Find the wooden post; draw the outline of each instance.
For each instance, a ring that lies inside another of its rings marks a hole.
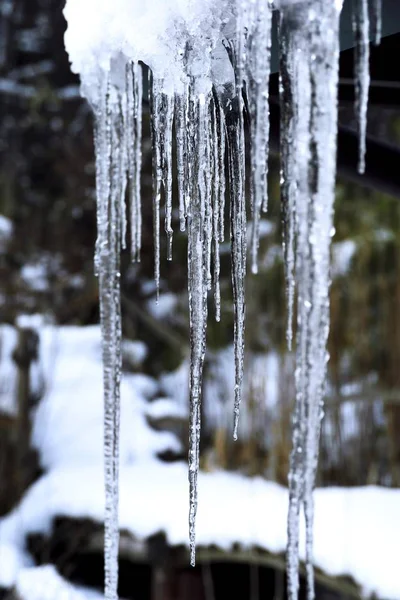
[[[18,369],[17,388],[17,409],[16,432],[16,449],[15,453],[16,461],[15,500],[19,500],[29,482],[28,465],[28,459],[30,452],[30,371],[31,363],[38,358],[38,344],[39,340],[36,332],[29,328],[20,328],[19,330],[17,346],[13,353],[13,359]]]

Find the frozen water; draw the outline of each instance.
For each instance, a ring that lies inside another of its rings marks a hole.
[[[363,174],[365,170],[366,138],[367,116],[368,99],[370,79],[369,70],[369,11],[368,0],[353,0],[353,28],[355,40],[355,107],[357,119],[359,140],[359,148],[358,171]],[[379,19],[375,23],[379,23]]]
[[[298,593],[299,516],[303,506],[306,520],[306,565],[308,598],[312,600],[315,596],[313,577],[313,490],[315,483],[327,357],[326,345],[329,328],[330,240],[333,227],[333,212],[336,150],[338,61],[339,51],[339,11],[334,4],[321,0],[288,7],[281,12],[281,78],[283,181],[282,189],[285,208],[285,247],[289,302],[293,302],[294,280],[297,288],[297,331],[296,404],[293,429],[293,446],[290,463],[289,484],[288,549],[288,598],[295,599]],[[296,263],[294,268],[293,237],[296,241]]]
[[[288,310],[287,340],[290,349],[292,344],[293,315],[296,311],[296,399],[289,481],[288,546],[288,590],[290,599],[297,599],[300,513],[304,510],[306,526],[306,564],[309,600],[314,599],[313,568],[313,499],[327,358],[326,346],[329,327],[330,245],[332,231],[336,152],[340,0],[170,0],[160,0],[148,5],[141,0],[84,0],[67,0],[65,14],[69,23],[65,38],[73,69],[81,74],[82,88],[96,115],[96,139],[98,230],[95,263],[100,282],[104,367],[106,498],[106,600],[116,599],[118,534],[118,451],[120,355],[119,248],[124,245],[127,224],[125,198],[128,186],[132,260],[140,260],[141,216],[140,184],[141,152],[142,60],[149,68],[150,105],[153,164],[154,273],[158,297],[160,277],[160,217],[163,204],[168,260],[172,259],[173,215],[172,147],[175,140],[180,231],[187,229],[190,334],[189,525],[191,564],[195,563],[195,535],[203,365],[206,350],[207,294],[213,288],[216,320],[221,318],[220,265],[220,244],[224,241],[227,198],[229,202],[234,324],[234,438],[237,439],[244,359],[247,206],[246,201],[246,175],[249,180],[252,233],[250,243],[251,271],[257,273],[261,211],[267,209],[267,190],[269,119],[269,87],[272,10],[279,7],[281,146],[281,183],[284,257]],[[356,40],[356,105],[360,137],[359,170],[364,171],[366,120],[369,81],[368,62],[369,21],[367,0],[355,0],[354,25]],[[371,0],[374,41],[380,39],[380,0]],[[246,174],[246,113],[249,118],[250,168]]]

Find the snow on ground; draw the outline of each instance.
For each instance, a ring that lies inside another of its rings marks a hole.
[[[0,588],[9,588],[13,586],[21,569],[32,566],[33,561],[25,552],[21,551],[17,545],[8,543],[2,543],[0,538]]]
[[[59,575],[54,566],[49,565],[32,568],[25,568],[20,571],[16,580],[15,587],[17,593],[21,600],[100,600],[104,599],[103,594],[91,589],[75,586],[69,583]]]
[[[11,238],[13,227],[11,220],[7,218],[0,214],[0,252],[4,251],[8,242]]]
[[[366,487],[350,489],[340,488],[322,489],[315,491],[315,564],[330,575],[350,575],[362,586],[366,594],[377,593],[379,597],[387,599],[400,599],[400,581],[397,570],[400,521],[397,514],[400,503],[400,490]],[[221,472],[199,474],[199,504],[197,528],[197,541],[199,546],[215,545],[224,550],[238,544],[245,548],[254,544],[273,553],[282,553],[286,549],[287,489],[257,477],[252,479]],[[187,467],[184,463],[166,464],[150,459],[123,468],[121,472],[120,525],[138,539],[142,540],[157,532],[164,531],[171,545],[187,544]],[[103,473],[101,466],[74,466],[56,468],[35,484],[26,495],[18,511],[0,523],[0,535],[19,545],[28,532],[49,531],[52,518],[58,515],[86,517],[102,522],[104,510]]]
[[[16,414],[16,386],[17,384],[15,364],[12,359],[12,355],[17,343],[17,331],[12,327],[8,325],[3,325],[0,329],[0,412],[12,416]]]
[[[33,439],[47,473],[28,490],[16,511],[0,521],[0,584],[9,587],[15,580],[21,590],[31,580],[40,589],[42,578],[49,577],[55,586],[69,586],[47,567],[26,570],[28,558],[23,553],[26,534],[49,531],[54,516],[87,517],[102,522],[104,513],[102,434],[102,380],[100,332],[98,327],[60,327],[43,326],[41,330],[41,367],[46,379],[46,393],[34,416]],[[160,388],[156,381],[142,375],[123,374],[122,384],[121,479],[120,524],[137,538],[143,540],[153,533],[164,531],[172,545],[187,544],[188,483],[186,463],[165,464],[155,458],[157,453],[168,448],[175,449],[180,445],[173,433],[154,432],[147,424],[146,413],[159,410],[171,412],[174,401],[179,412],[183,409],[187,381],[183,367],[176,374],[162,377],[161,388],[170,397],[149,404],[148,399],[159,396]],[[400,599],[400,581],[396,568],[400,536],[398,509],[400,505],[400,490],[367,487],[350,489],[340,488],[319,489],[315,494],[315,564],[330,575],[351,575],[368,594],[374,592],[384,599]],[[197,536],[199,546],[215,545],[222,549],[230,549],[235,543],[245,547],[257,545],[273,553],[285,552],[286,541],[287,489],[257,477],[249,478],[224,472],[200,473]],[[269,402],[275,398],[276,390],[271,388]],[[275,365],[273,357],[268,368],[274,373]],[[69,598],[75,599],[75,591],[71,589]]]
[[[339,276],[346,275],[350,269],[351,263],[355,254],[357,247],[356,243],[352,240],[346,240],[334,243],[332,246],[332,276]]]
[[[154,318],[161,319],[167,318],[174,313],[173,312],[176,307],[178,300],[177,295],[172,293],[165,293],[160,295],[158,301],[156,298],[152,298],[147,301],[147,310],[151,313]]]
[[[63,466],[80,465],[102,465],[103,457],[103,426],[101,342],[99,326],[91,327],[64,327],[57,329],[49,327],[42,329],[42,352],[45,362],[49,360],[49,354],[53,355],[54,363],[50,371],[49,386],[46,396],[40,403],[33,420],[33,444],[40,452],[42,465],[47,469]],[[145,412],[148,404],[147,397],[155,393],[158,387],[154,380],[143,375],[130,374],[124,373],[121,382],[121,465],[130,464],[137,460],[150,457],[167,450],[180,451],[181,445],[175,436],[168,432],[155,432],[147,426]]]

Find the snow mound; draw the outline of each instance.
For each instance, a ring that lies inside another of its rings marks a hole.
[[[396,569],[398,540],[400,536],[400,522],[398,518],[400,491],[371,487],[361,488],[339,488],[317,489],[315,493],[315,565],[331,576],[351,576],[361,587],[366,595],[375,594],[388,600],[400,600],[400,581]],[[199,496],[201,500],[198,513],[197,542],[200,547],[214,546],[229,551],[237,544],[244,549],[257,546],[273,553],[284,553],[286,546],[286,518],[288,502],[287,489],[259,478],[251,478],[220,472],[199,474]],[[144,540],[153,534],[164,531],[171,545],[187,545],[187,471],[184,463],[166,464],[151,459],[121,469],[120,512],[120,528],[129,531],[136,540]],[[101,466],[74,466],[55,469],[32,486],[15,513],[0,523],[0,536],[19,546],[28,533],[49,531],[54,516],[86,517],[102,523],[104,515],[103,472]],[[301,531],[301,549],[304,548],[304,527]],[[299,554],[304,559],[304,550]]]
[[[32,561],[28,555],[20,550],[19,547],[9,543],[0,543],[0,588],[10,588],[14,585],[21,570],[21,569],[32,565]]]
[[[15,588],[20,600],[100,600],[104,599],[104,595],[94,590],[75,586],[69,583],[59,575],[53,565],[46,565],[39,567],[25,568],[20,571],[16,583]]]
[[[160,0],[155,3],[150,3],[139,0],[116,0],[112,3],[107,0],[68,0],[63,10],[69,26],[65,34],[65,43],[74,71],[82,75],[85,93],[91,96],[91,86],[97,81],[101,70],[108,71],[110,67],[131,60],[136,62],[141,60],[151,68],[154,76],[170,85],[171,91],[180,89],[187,76],[187,70],[185,61],[190,45],[192,75],[202,75],[203,81],[198,84],[209,89],[212,69],[224,80],[228,76],[232,81],[233,74],[227,55],[222,46],[221,22],[226,27],[233,15],[233,2],[229,0],[175,0],[171,2]],[[123,75],[116,70],[115,81]]]
[[[103,465],[103,385],[101,355],[101,341],[100,328],[96,326],[82,328],[70,326],[57,329],[52,327],[44,328],[41,333],[41,353],[43,362],[46,366],[47,394],[38,406],[33,422],[33,442],[40,454],[42,465],[46,470],[61,466],[82,465]],[[148,458],[169,450],[181,452],[181,445],[175,436],[168,432],[155,432],[146,423],[147,398],[158,389],[155,381],[143,375],[123,374],[121,381],[121,436],[120,465],[127,465],[138,459]]]

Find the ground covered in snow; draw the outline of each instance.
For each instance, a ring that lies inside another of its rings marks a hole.
[[[102,459],[102,406],[100,333],[98,327],[44,327],[41,334],[41,357],[42,371],[47,383],[46,393],[37,410],[34,421],[33,439],[47,473],[29,489],[18,509],[0,522],[0,586],[7,587],[16,584],[17,590],[34,589],[40,595],[21,594],[29,600],[50,600],[66,593],[75,600],[91,597],[89,592],[70,587],[51,567],[32,568],[31,560],[24,551],[25,538],[28,533],[49,531],[55,516],[86,517],[102,523],[104,512],[104,483]],[[122,391],[121,480],[120,525],[138,540],[144,540],[152,534],[163,531],[171,545],[188,545],[187,512],[188,498],[187,465],[182,462],[167,464],[155,458],[158,452],[180,446],[173,434],[153,431],[147,424],[145,415],[151,405],[148,400],[157,394],[157,382],[144,376],[131,374],[123,376]],[[400,490],[367,487],[350,489],[342,488],[319,489],[315,493],[315,564],[329,575],[350,575],[367,594],[376,593],[380,598],[400,599],[400,582],[396,569],[400,522],[398,518]],[[285,487],[260,479],[220,472],[200,473],[197,542],[199,546],[214,545],[221,549],[231,549],[235,543],[246,549],[254,545],[273,553],[285,552],[288,495]],[[172,397],[168,400],[153,401],[153,413],[163,413],[177,401]],[[46,596],[40,594],[46,588]]]

